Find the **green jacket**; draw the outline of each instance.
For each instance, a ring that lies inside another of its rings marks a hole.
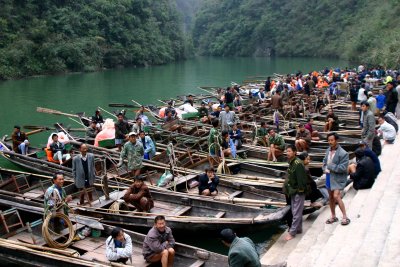
[[[142,161],[144,153],[144,149],[142,144],[138,141],[137,140],[135,144],[133,144],[129,141],[130,142],[125,143],[121,152],[120,157],[121,160],[127,158],[128,164],[127,163],[128,169],[129,170],[136,170],[142,168]]]
[[[274,137],[270,136],[268,140],[269,140],[269,145],[273,144],[278,146],[280,148],[278,149],[284,150],[285,148],[285,143],[284,139],[281,135],[277,134],[276,133]]]
[[[252,240],[246,237],[240,238],[236,237],[233,241],[230,247],[228,255],[229,267],[261,267],[261,262],[260,264],[259,256],[256,250],[255,245]]]
[[[288,173],[288,178],[285,182],[285,187],[287,195],[291,196],[295,194],[306,194],[307,192],[307,176],[304,165],[303,164],[301,160],[296,157],[289,162],[289,167],[287,171]]]

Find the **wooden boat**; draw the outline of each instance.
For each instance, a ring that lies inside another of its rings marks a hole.
[[[42,236],[41,230],[43,223],[42,219],[43,208],[30,209],[30,205],[24,205],[20,203],[16,209],[9,205],[1,197],[0,204],[6,210],[1,213],[8,218],[0,226],[0,232],[2,236],[0,239],[0,253],[3,263],[16,264],[19,266],[117,266],[108,261],[105,255],[106,246],[105,242],[114,227],[100,222],[97,220],[77,215],[69,215],[77,232],[81,231],[84,227],[90,227],[92,235],[82,239],[74,240],[70,246],[66,249],[60,249],[48,247]],[[195,267],[204,266],[215,267],[220,266],[224,266],[228,264],[227,257],[222,255],[199,248],[187,245],[177,242],[175,246],[175,257],[174,266],[186,267],[191,266]],[[127,265],[140,266],[150,266],[145,261],[142,255],[142,248],[145,235],[129,230],[123,230],[132,238],[133,254]],[[64,229],[56,239],[59,243],[70,234],[68,229]]]
[[[114,191],[110,193],[108,199],[104,196],[97,198],[87,205],[76,205],[73,200],[70,206],[75,209],[75,213],[96,218],[101,218],[102,222],[127,227],[132,227],[144,229],[152,226],[155,216],[160,215],[165,216],[171,228],[182,231],[211,230],[220,230],[227,227],[238,229],[244,226],[251,226],[251,231],[277,224],[281,222],[288,211],[290,207],[273,208],[265,206],[262,210],[256,207],[249,207],[221,202],[215,199],[198,196],[185,193],[173,192],[166,190],[150,190],[154,201],[154,208],[148,213],[136,212],[134,207],[121,200],[126,191]],[[0,204],[9,204],[23,210],[43,210],[43,190],[39,196],[32,194],[30,198],[23,194],[29,194],[29,190],[22,193],[0,190]],[[71,189],[75,185],[71,184],[65,187],[66,193],[70,195]]]

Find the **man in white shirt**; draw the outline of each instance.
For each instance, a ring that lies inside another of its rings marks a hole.
[[[380,126],[378,129],[378,134],[379,136],[382,135],[383,139],[385,142],[385,144],[393,144],[396,137],[396,131],[394,127],[392,125],[385,121],[384,117],[382,116],[381,115],[378,119],[378,122]]]

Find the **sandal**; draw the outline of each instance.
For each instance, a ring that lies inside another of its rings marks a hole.
[[[347,219],[343,219],[341,222],[341,225],[345,226],[349,224],[350,224],[351,220],[350,222],[350,219],[346,218]]]
[[[326,224],[332,224],[336,222],[338,222],[338,218],[336,217],[332,218],[328,218],[330,219],[326,220]]]

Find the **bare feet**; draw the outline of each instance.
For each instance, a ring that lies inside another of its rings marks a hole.
[[[295,237],[290,234],[287,234],[285,238],[286,241],[288,241],[294,238]]]

